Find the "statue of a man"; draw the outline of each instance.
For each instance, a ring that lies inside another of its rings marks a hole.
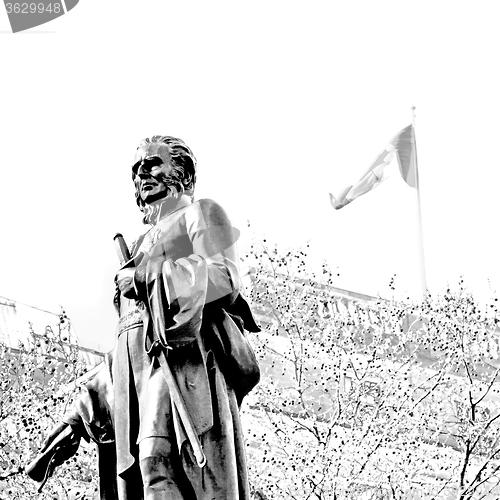
[[[151,228],[132,245],[130,259],[123,264],[116,277],[117,289],[116,304],[120,315],[116,344],[95,376],[86,384],[76,402],[75,408],[50,435],[43,450],[50,458],[51,468],[60,464],[76,451],[81,436],[98,444],[101,499],[126,500],[146,499],[225,500],[249,499],[249,493],[243,436],[239,418],[239,407],[243,398],[259,381],[259,368],[243,331],[259,331],[241,290],[236,243],[238,232],[231,224],[224,210],[214,201],[207,199],[193,201],[196,178],[196,159],[183,140],[168,136],[153,136],[139,144],[132,169],[138,205]],[[40,478],[39,471],[31,476]]]

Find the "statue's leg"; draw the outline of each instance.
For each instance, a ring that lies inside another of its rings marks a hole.
[[[183,449],[183,459],[184,469],[195,492],[191,498],[201,500],[250,500],[245,450],[244,434],[241,425],[236,397],[233,390],[228,386],[220,370],[213,368],[210,372],[210,386],[211,394],[214,399],[214,420],[212,428],[201,436],[202,445],[207,459],[206,465],[200,470],[194,462],[194,458],[186,445]]]
[[[186,476],[182,468],[175,443],[171,440],[167,438],[157,437],[143,439],[139,444],[139,450],[140,466],[144,489],[144,500],[192,500],[196,497]]]

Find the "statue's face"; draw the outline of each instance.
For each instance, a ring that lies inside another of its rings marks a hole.
[[[171,176],[173,170],[171,164],[171,158],[167,146],[161,143],[150,143],[139,147],[137,151],[132,169],[134,182],[140,197],[144,202],[149,204],[164,198],[169,192],[167,184],[165,180]]]

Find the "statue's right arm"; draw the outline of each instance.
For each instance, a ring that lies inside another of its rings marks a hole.
[[[114,441],[114,435],[111,415],[113,404],[113,390],[111,374],[111,368],[113,352],[106,354],[105,360],[95,369],[95,373],[81,388],[80,394],[77,397],[73,406],[73,410],[64,417],[64,421],[76,429],[80,430],[82,437],[87,440],[91,440],[97,443],[108,443]]]
[[[77,451],[82,437],[87,441],[92,440],[98,444],[114,442],[114,434],[111,422],[112,392],[110,370],[112,355],[107,353],[106,361],[96,368],[90,379],[82,386],[81,391],[76,399],[72,410],[63,417],[62,421],[51,430],[43,443],[37,456],[26,468],[26,473],[34,480],[44,483],[52,474],[55,468],[73,456]]]

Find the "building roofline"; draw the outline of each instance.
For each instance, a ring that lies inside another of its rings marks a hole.
[[[338,295],[340,295],[346,298],[351,299],[369,302],[375,302],[382,301],[387,302],[387,300],[379,296],[373,296],[340,288],[329,284],[320,283],[320,282],[313,278],[308,278],[293,276],[292,277],[301,285],[319,289],[327,289]],[[254,279],[256,268],[249,268],[243,276],[249,276],[253,282]],[[276,272],[274,274],[282,278],[287,279],[291,277],[284,273]],[[264,272],[271,278],[273,273],[269,271]]]
[[[16,300],[5,298],[7,297],[0,296],[0,304],[6,305],[9,306],[14,306],[17,304],[33,309],[35,309],[41,312],[53,315],[55,316],[59,316],[59,313],[57,313],[28,304]]]

